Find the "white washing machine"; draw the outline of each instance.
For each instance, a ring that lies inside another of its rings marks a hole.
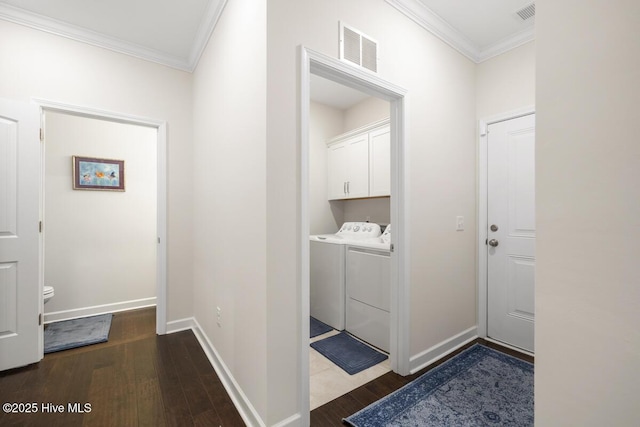
[[[349,243],[345,249],[346,269],[346,330],[353,335],[387,352],[390,352],[390,278],[390,237],[391,229],[389,225],[382,236],[378,238]]]
[[[338,330],[344,330],[346,325],[346,317],[345,256],[347,244],[379,237],[382,233],[378,224],[362,222],[345,222],[337,233],[331,234],[310,236],[310,312],[311,316]]]

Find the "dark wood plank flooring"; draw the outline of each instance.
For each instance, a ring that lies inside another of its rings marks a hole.
[[[118,426],[245,426],[241,418],[192,332],[187,331],[161,336],[155,335],[155,309],[144,309],[114,314],[108,342],[46,355],[40,363],[0,373],[0,402],[35,403],[39,413],[11,414],[0,412],[0,426]],[[400,388],[429,370],[473,344],[471,343],[436,364],[406,378],[390,372],[312,411],[311,426],[343,426],[342,419]],[[533,358],[483,340],[475,341],[533,363]],[[69,413],[68,404],[91,404],[90,410],[83,413]],[[63,405],[64,413],[42,413],[43,405]]]
[[[0,402],[37,403],[38,413],[22,414],[6,414],[0,411],[0,426],[193,426],[241,426],[245,425],[192,332],[187,331],[161,336],[155,335],[155,309],[151,308],[119,313],[115,313],[108,342],[46,355],[42,361],[36,364],[0,373]],[[90,410],[83,413],[69,413],[69,403],[91,404]],[[63,405],[64,413],[42,413],[43,404]]]
[[[344,426],[342,419],[360,410],[400,388],[469,347],[477,342],[502,352],[532,363],[534,362],[534,358],[482,339],[478,339],[456,351],[434,364],[412,375],[404,377],[392,372],[386,374],[338,398],[316,409],[311,412],[311,426],[327,427],[332,426]]]

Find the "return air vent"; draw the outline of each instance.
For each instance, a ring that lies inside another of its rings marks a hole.
[[[357,30],[340,23],[340,32],[339,36],[340,42],[340,59],[377,73],[377,49],[378,43],[374,40]]]
[[[517,11],[516,13],[520,18],[521,20],[525,21],[535,17],[535,3],[532,3],[528,5]]]

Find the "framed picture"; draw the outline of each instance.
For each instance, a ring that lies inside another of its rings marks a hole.
[[[96,190],[119,191],[125,191],[124,160],[118,160],[72,156],[73,168],[73,190]]]

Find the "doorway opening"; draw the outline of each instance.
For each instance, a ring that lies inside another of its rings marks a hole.
[[[310,313],[310,244],[309,239],[311,227],[310,220],[310,119],[311,79],[318,77],[337,83],[365,94],[388,102],[389,107],[390,175],[389,222],[393,224],[390,251],[390,335],[389,350],[391,370],[404,375],[409,374],[409,323],[408,276],[407,211],[405,206],[408,170],[405,136],[405,101],[406,91],[370,73],[352,67],[340,61],[302,47],[300,51],[301,64],[300,75],[300,140],[301,178],[300,232],[301,258],[299,272],[301,314],[300,387],[300,413],[304,421],[309,419],[310,397],[309,339],[310,333],[309,323]]]
[[[166,334],[166,124],[161,121],[45,101],[37,101],[41,108],[41,127],[44,131],[44,143],[42,147],[43,172],[41,210],[45,231],[40,250],[41,264],[41,282],[59,289],[54,292],[57,297],[74,300],[43,312],[45,323],[70,318],[156,306],[156,334]],[[72,189],[72,156],[117,160],[124,160],[124,192],[106,191],[77,191]],[[109,277],[92,278],[92,270],[96,274]],[[55,268],[61,263],[68,268]],[[48,305],[55,303],[55,296]]]

